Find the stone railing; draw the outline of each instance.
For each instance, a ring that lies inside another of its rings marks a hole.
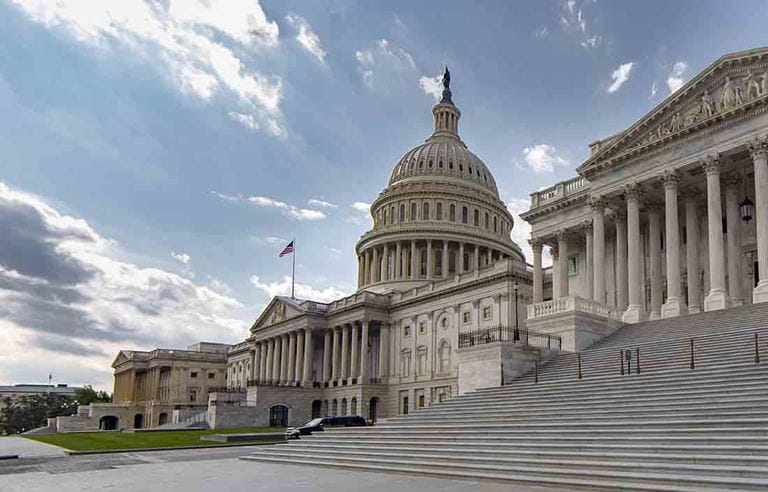
[[[384,294],[378,294],[366,291],[363,291],[335,301],[328,305],[328,310],[332,311],[359,303],[364,303],[385,305],[389,304],[389,296]]]
[[[607,318],[617,319],[621,318],[620,313],[612,307],[590,300],[575,296],[571,296],[533,304],[527,305],[527,319],[534,319],[559,314],[576,312],[587,313]]]
[[[563,181],[543,190],[531,194],[531,210],[545,204],[551,202],[561,199],[579,192],[587,188],[589,183],[581,176],[576,177]]]

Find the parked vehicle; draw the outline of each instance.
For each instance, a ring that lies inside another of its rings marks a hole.
[[[314,432],[322,431],[326,428],[339,427],[352,427],[365,426],[369,425],[365,418],[361,416],[340,416],[336,417],[328,417],[316,418],[299,427],[288,427],[285,432],[286,439],[298,439],[303,435],[310,435]]]

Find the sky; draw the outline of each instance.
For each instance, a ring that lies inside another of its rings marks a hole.
[[[111,362],[119,349],[182,348],[197,341],[239,342],[272,296],[290,293],[291,259],[276,257],[281,248],[296,238],[296,296],[325,302],[354,292],[356,277],[355,241],[371,226],[368,205],[384,187],[398,158],[430,136],[431,107],[439,93],[437,77],[445,64],[451,68],[453,100],[462,111],[460,136],[493,172],[502,197],[516,219],[512,237],[528,252],[528,228],[516,215],[529,207],[529,193],[570,177],[587,156],[589,143],[625,129],[723,54],[766,45],[767,3],[747,0],[732,4],[702,0],[619,2],[587,0],[505,1],[465,1],[117,0],[0,0],[0,384],[57,382],[111,388]]]

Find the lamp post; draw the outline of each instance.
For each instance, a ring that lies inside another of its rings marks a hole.
[[[514,342],[519,341],[520,337],[519,336],[518,313],[518,291],[519,285],[517,280],[515,280],[513,285],[515,298],[515,324],[513,340]]]

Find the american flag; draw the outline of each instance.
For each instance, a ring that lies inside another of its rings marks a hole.
[[[279,254],[279,258],[293,253],[294,251],[294,241],[291,241],[287,246],[283,248]]]

